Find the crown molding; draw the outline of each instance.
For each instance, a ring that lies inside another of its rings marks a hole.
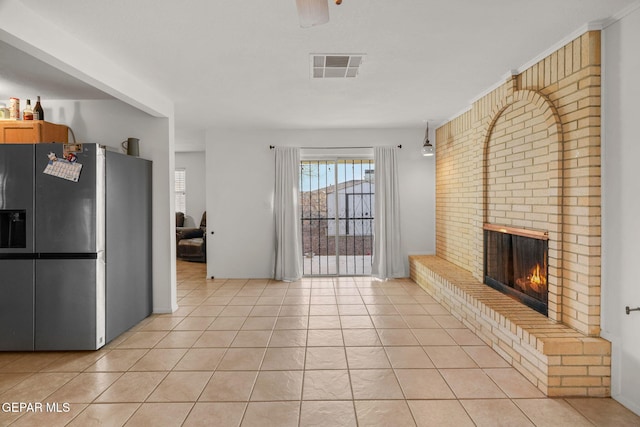
[[[640,0],[638,0],[615,14],[610,19],[606,21],[606,25],[603,27],[605,28],[630,14],[639,8],[640,8]]]

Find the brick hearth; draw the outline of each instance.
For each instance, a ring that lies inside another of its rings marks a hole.
[[[548,396],[608,396],[610,392],[610,343],[604,339],[586,336],[569,327],[557,323],[503,294],[479,282],[468,272],[436,256],[410,256],[411,278],[457,318]]]

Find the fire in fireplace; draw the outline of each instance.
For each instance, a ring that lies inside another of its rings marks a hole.
[[[484,229],[484,259],[485,283],[490,286],[516,299],[544,315],[548,315],[548,288],[547,284],[548,240],[546,233],[529,230],[485,224]]]

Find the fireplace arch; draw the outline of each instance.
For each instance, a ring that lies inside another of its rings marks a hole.
[[[483,183],[482,206],[483,223],[488,224],[526,229],[545,230],[548,234],[548,318],[562,323],[562,304],[563,288],[562,284],[563,240],[562,236],[563,226],[563,135],[560,117],[552,102],[542,94],[531,90],[514,90],[498,102],[484,123],[482,174]],[[517,83],[513,78],[513,89]]]

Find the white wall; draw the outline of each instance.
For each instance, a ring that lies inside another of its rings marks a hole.
[[[206,131],[202,129],[194,130],[177,129],[175,137],[175,152],[202,152],[204,155],[205,147]]]
[[[206,163],[208,230],[216,233],[207,239],[208,263],[208,276],[231,278],[260,278],[273,277],[274,252],[275,248],[273,206],[275,163],[273,152],[268,145],[309,147],[402,145],[398,158],[400,172],[403,252],[407,277],[409,273],[407,255],[412,254],[430,254],[435,252],[435,158],[422,158],[420,151],[425,130],[420,129],[372,129],[346,130],[305,130],[259,131],[211,130],[206,133]]]
[[[640,171],[637,164],[640,157],[640,147],[638,135],[638,119],[640,115],[640,57],[637,50],[640,45],[640,8],[632,12],[603,31],[603,178],[602,303],[602,335],[612,342],[612,396],[640,415],[640,341],[638,333],[640,329],[640,313],[624,314],[624,307],[628,305],[634,307],[640,306],[640,289],[638,275],[638,262],[640,255]]]
[[[205,152],[175,152],[175,165],[176,169],[184,168],[186,172],[186,185],[187,189],[186,196],[186,208],[185,227],[199,227],[201,218],[206,208],[206,187],[205,164]]]
[[[47,101],[45,108],[45,116],[47,120],[56,123],[66,124],[72,128],[78,142],[98,143],[121,152],[121,142],[130,137],[140,138],[140,157],[153,161],[153,192],[152,197],[153,219],[153,311],[159,313],[170,312],[176,309],[175,235],[173,231],[175,226],[173,184],[174,157],[173,152],[173,119],[153,117],[118,100],[104,100],[100,101]]]

